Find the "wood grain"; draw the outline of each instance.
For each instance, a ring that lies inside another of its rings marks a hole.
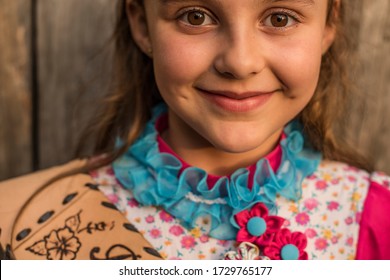
[[[66,0],[41,0],[38,6],[38,28],[39,32],[38,47],[40,101],[39,131],[40,143],[39,152],[41,169],[50,166],[68,161],[74,156],[74,149],[80,133],[85,126],[87,120],[93,114],[98,98],[105,93],[110,71],[110,51],[109,38],[113,29],[115,0]]]
[[[11,177],[23,174],[32,170],[31,116],[32,112],[31,103],[31,67],[30,50],[31,28],[31,8],[30,1],[26,0],[16,0],[12,1],[0,0],[0,32],[1,36],[0,43],[0,180]]]
[[[355,56],[357,68],[353,69],[354,73],[354,77],[353,82],[356,89],[356,97],[351,105],[353,109],[351,119],[351,125],[347,133],[356,143],[359,150],[370,156],[374,161],[378,170],[384,171],[390,174],[390,151],[389,147],[390,131],[390,59],[389,60],[390,50],[389,25],[390,1],[386,0],[362,0],[359,5],[354,6],[351,24],[357,23],[356,30],[356,45]]]

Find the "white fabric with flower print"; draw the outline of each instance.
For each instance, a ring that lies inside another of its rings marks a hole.
[[[301,232],[306,235],[308,243],[305,250],[308,255],[308,259],[351,259],[355,258],[359,228],[359,223],[369,185],[369,173],[352,167],[342,163],[323,161],[315,173],[304,180],[302,186],[302,198],[295,202],[279,196],[276,201],[279,216],[287,220],[283,226],[293,232]],[[231,256],[233,251],[237,251],[237,242],[231,241],[217,240],[206,235],[208,223],[207,219],[200,221],[199,227],[189,231],[170,215],[161,209],[154,207],[143,207],[137,203],[129,190],[125,190],[117,181],[111,167],[105,167],[91,173],[100,186],[101,191],[124,213],[130,222],[134,224],[144,236],[159,252],[166,259],[224,259],[228,252]]]

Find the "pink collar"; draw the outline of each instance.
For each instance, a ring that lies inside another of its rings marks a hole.
[[[164,114],[158,118],[156,122],[156,129],[158,133],[157,139],[159,151],[162,153],[168,153],[174,156],[181,161],[182,167],[180,173],[185,169],[191,166],[183,160],[176,154],[162,138],[161,135],[168,127],[168,114]],[[275,174],[280,165],[282,157],[282,149],[280,143],[280,141],[286,138],[285,132],[283,132],[280,140],[278,145],[265,157],[269,162]],[[207,180],[208,186],[210,190],[221,177],[216,175],[209,174]],[[252,186],[253,178],[256,168],[256,163],[246,168],[249,172],[249,177],[248,177],[250,184],[248,187],[251,188]]]

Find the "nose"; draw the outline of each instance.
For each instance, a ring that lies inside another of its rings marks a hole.
[[[265,65],[265,59],[264,54],[262,54],[260,39],[255,29],[253,29],[242,27],[230,31],[225,34],[221,35],[222,37],[220,48],[214,62],[214,67],[218,73],[225,77],[233,79],[245,79],[261,72]]]

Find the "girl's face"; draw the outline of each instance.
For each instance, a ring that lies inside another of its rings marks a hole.
[[[273,146],[277,141],[284,126],[296,116],[306,106],[313,95],[317,85],[320,69],[321,57],[333,41],[335,30],[326,24],[327,8],[328,0],[144,0],[146,20],[140,7],[129,5],[129,16],[134,38],[140,47],[147,53],[151,50],[156,80],[160,92],[169,107],[170,131],[171,135],[187,141],[211,146],[219,150],[232,153],[243,153],[257,150],[261,146]]]

